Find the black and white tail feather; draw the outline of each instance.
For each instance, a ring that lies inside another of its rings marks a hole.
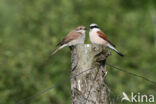
[[[113,45],[109,44],[108,43],[108,47],[115,51],[117,54],[123,57],[124,55],[117,50]]]

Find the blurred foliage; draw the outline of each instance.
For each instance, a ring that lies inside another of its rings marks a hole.
[[[24,103],[25,104],[71,104],[70,87],[70,69],[71,63],[70,52],[68,48],[65,48],[52,57],[44,69],[39,70],[38,66],[47,59],[50,52],[54,49],[56,44],[70,31],[78,25],[83,25],[88,26],[92,23],[97,23],[108,36],[113,43],[117,45],[119,50],[125,54],[125,58],[121,58],[115,53],[109,57],[107,62],[122,68],[125,70],[144,76],[151,80],[155,81],[156,67],[156,53],[155,34],[156,25],[152,22],[156,20],[156,0],[83,0],[1,0],[0,7],[0,79],[0,104],[16,104],[17,102],[42,91],[58,83],[62,82],[66,79],[67,80],[64,84],[52,89],[40,96],[34,98]],[[107,83],[111,90],[112,100],[116,99],[118,96],[122,96],[123,91],[130,93],[131,92],[140,92],[144,94],[155,94],[156,92],[155,85],[140,78],[135,77],[108,67],[107,68],[108,72]],[[87,39],[86,43],[90,43],[87,34]]]

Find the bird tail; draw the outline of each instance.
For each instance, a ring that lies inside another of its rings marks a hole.
[[[119,53],[117,54],[123,57],[124,55],[121,53],[115,48],[110,44],[108,44],[108,47],[112,49],[117,53]]]
[[[68,45],[63,45],[59,47],[52,52],[51,55],[52,56],[60,50],[66,46]]]

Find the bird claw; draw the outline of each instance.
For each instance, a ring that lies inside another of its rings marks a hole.
[[[70,50],[73,50],[74,48],[74,46],[69,46]]]

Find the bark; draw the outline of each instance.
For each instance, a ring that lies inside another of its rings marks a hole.
[[[105,83],[105,79],[107,74],[105,64],[107,56],[110,54],[104,47],[97,45],[85,44],[83,44],[81,45],[72,46],[71,49],[72,61],[71,78],[71,88],[72,100],[72,104],[108,104],[107,86]]]

